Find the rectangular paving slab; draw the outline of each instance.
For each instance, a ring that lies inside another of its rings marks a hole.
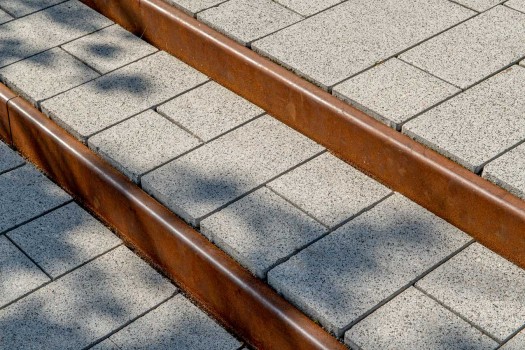
[[[514,66],[490,78],[478,85],[451,99],[410,121],[403,126],[404,133],[462,165],[473,172],[479,172],[484,164],[513,146],[525,139],[525,119],[523,115],[525,111],[525,101],[522,97],[522,92],[525,87],[525,69],[519,66]]]
[[[343,1],[341,0],[277,0],[277,2],[298,13],[304,16],[310,16],[316,13],[326,9]]]
[[[43,111],[78,138],[84,140],[89,136],[114,124],[166,101],[167,100],[206,81],[207,77],[165,52],[159,52],[101,77],[97,79],[44,102],[42,106]]]
[[[198,12],[217,5],[228,0],[167,0],[167,2],[179,8],[192,15]]]
[[[525,14],[516,11],[503,6],[498,6],[473,18],[460,25],[441,34],[401,55],[400,58],[453,84],[464,89],[486,78],[525,56]]]
[[[252,48],[291,69],[322,87],[330,87],[359,72],[406,49],[462,21],[476,13],[449,1],[437,0],[357,0],[345,2],[319,14],[253,43]]]
[[[413,287],[412,286],[346,332],[344,341],[349,345],[361,349],[381,349],[385,350],[408,349],[427,349],[438,350],[461,349],[494,349],[498,346],[496,342],[441,305]]]
[[[506,2],[505,1],[505,5],[516,10],[520,11],[525,13],[525,0],[510,0]]]
[[[4,143],[0,141],[0,174],[22,165],[25,163],[22,157],[19,156],[15,151],[10,148]]]
[[[502,3],[506,1],[504,0],[455,0],[455,2],[463,5],[467,7],[476,11],[481,12],[485,11],[491,8],[492,7]]]
[[[263,116],[153,171],[142,178],[142,185],[145,190],[193,225],[198,225],[201,219],[228,204],[239,197],[322,151],[322,147],[287,126],[268,116]]]
[[[521,350],[525,348],[525,330],[522,330],[522,331],[512,338],[499,349],[503,350]]]
[[[3,23],[4,23],[13,19],[13,17],[4,11],[0,10],[0,24]]]
[[[336,335],[341,336],[348,326],[395,294],[470,241],[469,237],[456,228],[400,195],[395,194],[379,204],[308,247],[284,263],[269,271],[268,276],[268,283],[287,299]]]
[[[65,1],[63,0],[15,0],[0,0],[0,7],[7,11],[15,17],[19,17],[27,15],[31,13],[36,12],[59,3]]]
[[[492,161],[484,167],[482,176],[492,182],[496,184],[517,196],[525,200],[525,144],[522,144]]]

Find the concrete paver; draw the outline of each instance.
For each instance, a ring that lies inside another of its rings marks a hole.
[[[264,111],[258,107],[227,89],[216,83],[211,81],[177,97],[158,107],[157,111],[184,128],[204,141],[208,141],[262,114]]]
[[[24,98],[35,105],[39,102],[43,100],[82,84],[99,76],[99,74],[77,59],[59,48],[54,48],[8,66],[0,70],[0,78],[2,82],[14,91],[20,94]]]
[[[64,191],[54,184],[42,174],[32,167],[27,165],[0,175],[0,214],[0,233],[15,226],[40,215],[70,200],[70,197]]]
[[[506,2],[505,1],[505,5],[521,12],[524,12],[525,14],[525,1],[523,0],[510,0]]]
[[[4,236],[0,236],[0,308],[42,285],[50,280],[35,264]],[[0,340],[2,339],[2,335],[0,335]],[[0,347],[2,347],[1,342]]]
[[[326,9],[341,2],[343,0],[277,0],[277,2],[298,13],[304,16],[310,16],[316,13]]]
[[[55,278],[73,269],[122,243],[112,232],[75,203],[70,203],[16,229],[7,234],[21,249],[51,277]]]
[[[0,67],[28,57],[59,45],[112,24],[110,20],[104,17],[77,0],[71,0],[46,9],[28,16],[0,25]],[[19,1],[5,0],[10,3],[19,3]],[[25,3],[38,3],[33,1]]]
[[[63,49],[69,52],[99,72],[103,74],[121,67],[159,50],[129,32],[118,25],[113,25],[88,35],[62,46]]]
[[[122,350],[116,346],[116,344],[109,339],[107,339],[105,340],[91,348],[89,349],[92,350]]]
[[[3,12],[0,8],[0,24],[4,23],[13,19],[13,17],[4,11]]]
[[[329,153],[325,153],[269,183],[270,188],[327,226],[333,227],[361,212],[391,193],[389,189],[355,169]]]
[[[525,332],[523,329],[522,331],[512,338],[499,349],[503,350],[521,350],[525,348]]]
[[[525,271],[514,265],[476,242],[463,251],[435,270],[417,283],[420,288],[447,306],[501,341],[509,336],[525,323],[525,297],[522,292],[525,281]]]
[[[348,326],[368,312],[466,244],[471,239],[456,228],[400,195],[395,194],[325,237],[311,245],[284,263],[269,271],[268,282],[281,294],[336,335],[341,336]]]
[[[443,81],[400,60],[393,58],[334,87],[333,94],[339,98],[353,105],[386,124],[399,130],[401,124],[438,103],[461,91],[460,89]]]
[[[517,196],[525,199],[525,144],[522,144],[492,161],[485,166],[483,170],[483,177],[505,189]]]
[[[455,2],[463,5],[467,7],[476,11],[481,12],[485,11],[493,7],[506,1],[507,0],[455,0]]]
[[[488,337],[454,314],[415,288],[410,287],[345,333],[345,340],[348,345],[357,345],[361,349],[415,349],[448,350],[452,349],[465,350],[494,349],[499,345],[495,341]]]
[[[16,152],[11,149],[4,143],[0,141],[0,174],[7,171],[24,164],[23,158],[19,156]]]
[[[268,116],[263,116],[149,173],[142,178],[142,185],[145,190],[187,221],[193,225],[198,225],[202,218],[221,208],[242,195],[322,151],[323,148],[287,126]]]
[[[31,0],[19,0],[15,1],[11,0],[0,0],[0,7],[14,16],[18,18],[19,17],[27,15],[57,4],[65,0],[37,0],[39,1]]]
[[[278,30],[301,20],[303,17],[271,0],[230,0],[197,14],[198,19],[239,42],[245,45],[255,40]]]
[[[46,101],[41,105],[44,112],[78,138],[82,140],[95,133],[129,117],[146,110],[206,81],[206,76],[164,52],[159,52],[112,72],[97,79]]]
[[[88,141],[89,148],[100,154],[114,166],[134,181],[138,182],[141,175],[163,164],[200,144],[199,140],[173,123],[152,110],[148,110],[92,137]]]
[[[345,2],[319,14],[253,43],[252,47],[257,51],[273,59],[322,87],[330,87],[359,72],[374,65],[378,62],[393,56],[411,46],[442,31],[476,13],[452,2],[440,0],[358,0]]]
[[[121,349],[141,349],[162,350],[167,349],[208,350],[237,350],[242,344],[222,328],[183,296],[179,294],[110,337],[113,342]]]
[[[403,126],[403,132],[418,141],[434,149],[472,171],[479,172],[483,165],[525,138],[525,120],[523,116],[525,109],[525,100],[521,98],[521,92],[525,87],[525,68],[514,66],[479,84],[433,109],[410,121]]]
[[[257,276],[264,279],[268,270],[319,237],[328,230],[324,227],[279,196],[268,189],[262,188],[237,201],[202,221],[201,226],[201,232],[227,253]]]
[[[228,0],[165,0],[169,3],[183,10],[192,15],[194,15],[198,12],[217,5]]]
[[[498,6],[461,24],[402,54],[400,58],[453,84],[462,88],[467,88],[525,56],[525,14],[516,11],[503,6]]]

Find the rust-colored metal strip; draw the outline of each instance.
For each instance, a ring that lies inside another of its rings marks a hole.
[[[8,116],[7,103],[10,100],[16,97],[14,93],[4,85],[0,84],[0,138],[6,143],[10,145],[12,144],[11,135]]]
[[[342,344],[281,297],[267,285],[255,277],[175,215],[144,192],[120,173],[23,99],[18,96],[7,103],[13,142],[22,154],[103,221],[118,232],[121,237],[144,257],[161,269],[186,292],[225,326],[254,347],[264,349],[345,349]]]
[[[139,0],[143,37],[157,47],[168,52],[207,75],[219,83],[266,110],[271,115],[323,145],[348,162],[468,233],[487,247],[525,268],[525,202],[394,130],[389,128],[310,83],[199,22],[190,16],[160,0]],[[97,9],[106,15],[104,8]],[[112,20],[121,21],[117,15]]]

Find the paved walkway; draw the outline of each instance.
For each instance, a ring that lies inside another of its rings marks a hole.
[[[427,349],[484,349],[525,347],[525,334],[516,336],[525,326],[525,272],[471,240],[469,236],[400,195],[389,190],[330,154],[324,148],[270,117],[261,110],[171,56],[152,47],[75,0],[29,9],[18,0],[26,15],[0,25],[0,42],[7,48],[0,50],[0,79],[22,95],[181,217],[316,321],[355,349]],[[334,52],[341,56],[316,65],[322,71],[301,74],[330,86],[343,80],[345,89],[371,89],[359,92],[390,110],[400,118],[383,117],[405,130],[415,115],[443,100],[447,102],[428,112],[463,109],[450,103],[468,103],[467,112],[484,111],[494,104],[509,115],[519,110],[518,90],[501,90],[505,84],[517,84],[523,68],[515,66],[462,93],[463,88],[482,75],[465,72],[457,87],[396,58],[354,77],[368,82],[363,85],[346,78],[372,65],[417,44],[463,21],[456,29],[473,21],[510,12],[519,22],[521,14],[502,5],[482,14],[448,1],[365,1],[346,2],[303,20],[303,16],[321,11],[329,2],[286,1],[295,13],[272,1],[247,2],[231,0],[196,15],[209,23],[231,23],[222,29],[255,48],[272,47],[284,54],[314,44],[319,59],[327,59],[323,52]],[[316,40],[336,25],[333,20],[358,11],[356,19],[338,25],[338,38],[365,45],[356,51],[340,40],[341,47],[329,46],[337,40]],[[216,5],[214,1],[179,1],[192,12]],[[401,98],[391,94],[399,88],[404,99],[414,101],[412,110],[398,109]],[[377,27],[365,26],[375,15],[398,20],[376,21]],[[278,41],[301,36],[305,38],[290,46]],[[12,2],[0,0],[0,6],[13,15]],[[231,21],[231,13],[246,14],[246,20]],[[336,69],[333,64],[350,64],[354,69]],[[512,108],[496,101],[496,97],[513,102]],[[308,32],[309,23],[317,23],[319,30]],[[12,317],[0,309],[0,321]],[[488,63],[507,56],[498,53]],[[372,53],[368,46],[381,50],[380,54]],[[358,56],[350,60],[348,49]],[[126,250],[117,247],[112,254]],[[376,46],[379,39],[389,40]]]

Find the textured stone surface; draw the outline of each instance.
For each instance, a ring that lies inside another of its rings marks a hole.
[[[324,227],[279,196],[268,189],[262,188],[252,193],[202,221],[201,226],[201,232],[227,253],[257,276],[265,279],[268,269],[285,259],[326,232]]]
[[[16,152],[11,149],[4,143],[0,140],[0,174],[23,164],[25,164],[23,158],[19,156]]]
[[[401,124],[438,103],[457,93],[461,90],[416,68],[397,59],[393,58],[341,84],[335,86],[333,90],[334,95],[353,105],[386,124],[394,128],[400,128]]]
[[[269,187],[326,225],[332,227],[353,216],[372,205],[389,194],[390,190],[329,153],[325,153],[269,183]]]
[[[65,2],[28,16],[5,24],[0,27],[0,67],[28,57],[102,28],[111,24],[111,21],[78,1],[74,0]],[[8,0],[2,0],[16,5],[23,2]],[[25,3],[32,4],[41,3],[36,1],[25,1]]]
[[[264,111],[258,107],[215,82],[209,82],[201,86],[177,97],[158,107],[157,111],[176,123],[180,125],[197,137],[204,141],[208,141],[262,114]]]
[[[86,347],[99,339],[116,330],[171,296],[177,289],[128,249],[124,247],[120,247],[70,273],[53,283],[49,284],[16,303],[2,310],[0,314],[0,339],[4,348],[15,349],[78,349]]]
[[[183,296],[179,294],[115,334],[110,339],[122,349],[142,349],[163,350],[171,349],[214,350],[237,350],[242,344]]]
[[[318,12],[326,9],[341,2],[343,0],[277,0],[277,2],[287,7],[288,8],[293,10],[304,16],[310,16]]]
[[[70,199],[66,193],[30,165],[24,166],[0,175],[0,214],[0,233],[37,216],[64,203]]]
[[[453,310],[478,326],[501,341],[509,336],[525,323],[525,296],[522,292],[525,284],[525,271],[514,265],[503,258],[477,243],[475,243],[432,272],[423,279],[417,283],[418,286]]]
[[[456,0],[454,1],[476,11],[481,12],[485,11],[491,8],[492,7],[502,3],[506,1],[504,0]]]
[[[258,41],[252,44],[255,49],[323,87],[332,86],[353,75],[384,60],[417,43],[438,33],[476,13],[451,2],[439,0],[357,0],[344,3]]]
[[[251,190],[321,151],[322,147],[269,116],[263,116],[149,173],[142,178],[142,185],[145,190],[193,225],[197,225],[203,217],[223,207],[243,194]]]
[[[525,88],[525,69],[518,66],[513,66],[476,86],[436,107],[403,125],[403,132],[411,137],[457,162],[472,171],[478,172],[484,164],[519,142],[525,138],[525,119],[522,115],[525,111],[525,101],[520,94]]]
[[[483,172],[483,177],[509,191],[515,195],[524,199],[525,199],[525,144],[523,144],[497,158],[485,166]]]
[[[0,24],[3,23],[4,23],[13,19],[14,18],[7,13],[1,10],[0,11]]]
[[[59,48],[54,48],[8,66],[0,70],[0,80],[5,84],[24,98],[34,104],[65,91],[82,84],[99,76],[99,74],[77,59]]]
[[[19,298],[37,288],[50,280],[45,274],[14,245],[4,236],[0,236],[0,307]],[[0,335],[0,340],[2,340],[2,335]]]
[[[7,233],[9,237],[50,276],[55,278],[122,243],[111,231],[86,212],[75,203],[71,203]]]
[[[410,283],[468,242],[470,238],[456,228],[400,195],[396,194],[305,249],[284,263],[269,271],[268,276],[269,284],[285,297],[329,330],[340,336],[346,327]]]
[[[110,339],[107,339],[103,341],[90,349],[93,350],[122,350],[116,346]]]
[[[217,7],[213,7],[198,14],[197,18],[205,23],[231,37],[240,43],[245,44],[269,34],[294,23],[301,20],[303,17],[295,13],[271,0],[231,0],[221,4]]]
[[[525,0],[510,0],[506,2],[505,1],[505,5],[514,9],[525,13]]]
[[[478,82],[510,64],[525,56],[525,14],[515,11],[504,6],[498,6],[457,26],[408,51],[400,56],[404,60],[413,64],[461,88],[466,88]]]
[[[124,29],[117,25],[113,25],[64,45],[63,49],[69,52],[80,59],[99,72],[103,74],[116,69],[157,51],[157,49]]]
[[[501,347],[501,350],[521,350],[525,348],[525,331],[523,330],[520,332]]]
[[[65,0],[0,0],[0,7],[14,16],[19,17],[27,15],[31,13],[36,12],[59,3]]]
[[[345,333],[345,340],[348,345],[356,345],[363,349],[415,349],[431,349],[435,350],[464,349],[476,350],[481,349],[493,349],[497,347],[497,343],[442,306],[413,287],[411,287],[392,300]]]
[[[149,110],[108,129],[88,139],[89,147],[100,154],[114,166],[137,183],[141,175],[199,145],[199,140],[168,120],[152,110]]]
[[[79,139],[83,139],[126,118],[152,107],[207,80],[205,76],[165,52],[159,52],[101,77],[97,79],[44,102],[42,106],[43,110],[67,130]]]
[[[193,15],[198,12],[217,5],[225,1],[226,0],[167,0],[167,2],[180,8]]]

